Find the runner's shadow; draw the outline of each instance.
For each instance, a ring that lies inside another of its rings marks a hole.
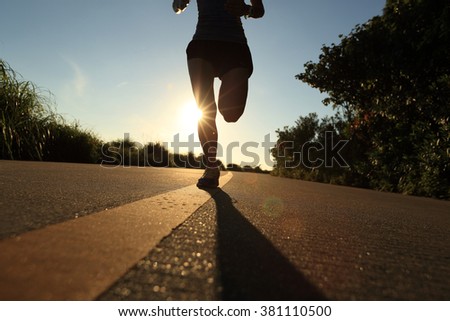
[[[232,199],[227,193],[220,189],[211,195],[216,204],[218,219],[218,267],[221,279],[223,300],[256,300],[260,301],[281,300],[327,300],[322,293],[317,289],[275,248],[267,238],[263,235],[234,207]]]

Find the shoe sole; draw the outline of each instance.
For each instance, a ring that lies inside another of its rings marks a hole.
[[[204,188],[216,188],[220,185],[219,184],[218,180],[214,179],[199,179],[199,180],[196,186],[201,189]]]

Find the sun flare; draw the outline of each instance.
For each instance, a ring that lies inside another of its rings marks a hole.
[[[197,123],[202,117],[202,111],[198,108],[196,103],[195,100],[190,100],[192,101],[189,101],[183,105],[181,113],[182,121],[191,124],[197,124]]]

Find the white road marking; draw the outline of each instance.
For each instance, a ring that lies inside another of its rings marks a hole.
[[[106,290],[123,275],[174,229],[185,221],[190,215],[211,198],[211,194],[192,185],[187,187],[73,220],[25,233],[17,237],[0,241],[0,300],[92,300]],[[232,178],[231,172],[221,177],[221,188]]]

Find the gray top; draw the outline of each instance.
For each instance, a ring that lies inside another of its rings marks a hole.
[[[211,40],[235,42],[246,44],[247,42],[240,17],[233,16],[226,11],[224,5],[227,0],[197,0],[198,11],[199,13],[197,28],[193,38],[195,40]]]

